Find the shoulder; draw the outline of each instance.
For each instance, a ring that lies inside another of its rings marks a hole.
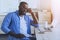
[[[16,11],[12,12],[10,12],[5,16],[12,16],[16,14],[18,12]]]
[[[24,15],[28,18],[29,18],[29,15]]]

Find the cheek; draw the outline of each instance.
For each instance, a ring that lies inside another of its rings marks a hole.
[[[21,8],[20,10],[23,11],[25,10]]]
[[[23,12],[27,12],[27,9],[22,8],[18,9]]]
[[[27,12],[27,9],[24,10]]]
[[[22,11],[27,12],[27,10],[26,9],[22,9]]]

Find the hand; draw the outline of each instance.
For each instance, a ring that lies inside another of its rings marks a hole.
[[[16,34],[15,37],[18,38],[24,38],[26,36],[23,34]]]
[[[32,9],[30,8],[29,7],[27,11],[30,13],[32,13]]]
[[[10,31],[8,34],[8,35],[18,38],[24,38],[26,36],[23,34],[15,34],[15,33]]]

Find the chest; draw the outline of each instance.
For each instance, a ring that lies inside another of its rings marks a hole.
[[[12,17],[12,22],[16,24],[21,24],[19,23],[23,24],[26,23],[24,24],[29,24],[30,22],[28,17],[26,16],[22,17],[15,15]]]

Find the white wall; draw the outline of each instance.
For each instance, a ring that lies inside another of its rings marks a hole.
[[[53,17],[54,19],[52,24],[54,25],[59,24],[60,24],[60,0],[52,0],[52,4],[51,9],[52,9]]]
[[[40,1],[41,0],[22,0],[20,1],[24,1],[28,3],[29,7],[35,9],[36,7],[37,9]]]
[[[31,8],[37,8],[41,10],[43,9],[47,9],[50,10],[51,5],[50,7],[51,4],[51,0],[22,0],[23,1],[29,2],[28,3]],[[8,11],[9,12],[17,9],[18,7],[18,3],[20,2],[17,2],[21,0],[18,0],[14,1],[10,0],[6,1],[8,0],[3,1],[5,0],[0,0],[0,6],[1,4],[0,8],[0,10],[1,8],[0,13],[3,12],[7,12]]]
[[[40,0],[38,8],[41,10],[43,9],[47,9],[50,10],[51,6],[51,0]]]
[[[0,13],[5,13],[14,11],[18,9],[18,4],[19,4],[18,0],[12,0],[14,1],[10,0],[0,0]]]

